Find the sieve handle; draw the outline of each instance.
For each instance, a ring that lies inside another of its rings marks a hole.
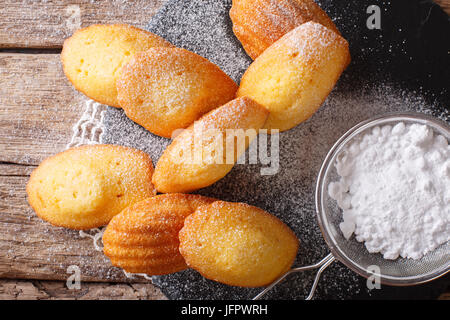
[[[273,282],[262,291],[258,295],[253,298],[253,300],[258,300],[260,299],[275,286],[283,280],[289,275],[294,273],[306,271],[315,269],[320,268],[317,272],[311,289],[309,295],[304,300],[311,300],[314,295],[316,289],[318,284],[318,282],[322,273],[331,263],[335,261],[335,257],[330,253],[324,258],[319,262],[313,265],[295,268],[288,271]]]

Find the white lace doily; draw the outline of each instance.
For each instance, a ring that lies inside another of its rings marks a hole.
[[[66,149],[83,145],[102,144],[102,136],[104,132],[104,114],[107,106],[96,102],[92,100],[86,100],[84,112],[77,123],[72,127],[73,134],[70,142],[66,145]],[[94,228],[86,231],[80,230],[79,233],[80,237],[84,238],[88,237],[92,239],[94,247],[96,251],[103,251],[102,236],[106,227],[102,227],[98,228]],[[131,279],[137,276],[143,277],[148,280],[151,280],[151,277],[145,274],[135,274],[129,273],[124,270],[123,271],[126,277]]]

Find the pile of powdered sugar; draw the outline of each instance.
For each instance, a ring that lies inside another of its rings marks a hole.
[[[357,241],[363,242],[370,253],[382,253],[385,259],[396,259],[400,256],[404,258],[419,259],[424,255],[450,240],[450,148],[446,137],[434,133],[432,128],[425,125],[399,123],[394,126],[386,125],[382,127],[377,126],[352,142],[338,155],[335,165],[340,181],[329,183],[328,190],[329,194],[343,211],[343,221],[339,227],[348,240],[354,232]]]

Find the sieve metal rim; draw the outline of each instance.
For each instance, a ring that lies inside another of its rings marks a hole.
[[[329,168],[333,165],[334,159],[343,147],[356,136],[362,132],[374,126],[389,122],[400,121],[407,121],[431,125],[434,129],[439,128],[440,131],[447,132],[450,136],[450,127],[444,122],[426,114],[411,112],[403,112],[399,113],[393,112],[373,117],[363,121],[354,126],[341,136],[332,147],[327,154],[319,172],[316,188],[315,200],[316,204],[316,211],[318,222],[320,228],[324,239],[334,257],[350,269],[363,277],[367,278],[373,275],[364,268],[360,266],[347,256],[335,241],[328,231],[328,223],[324,208],[323,196],[326,191],[325,178]],[[416,276],[398,277],[380,274],[380,282],[385,285],[400,286],[410,286],[428,282],[438,278],[450,272],[450,260],[449,262],[432,271]]]
[[[347,142],[360,133],[369,128],[386,122],[399,121],[411,121],[429,125],[431,123],[433,128],[438,128],[449,136],[450,134],[450,128],[448,124],[433,117],[422,113],[410,112],[402,112],[400,113],[392,112],[370,118],[359,123],[351,128],[338,139],[328,152],[323,162],[318,175],[318,179],[316,184],[315,197],[316,211],[318,222],[320,228],[324,239],[331,252],[331,253],[315,264],[291,269],[270,284],[252,300],[259,300],[276,285],[282,281],[288,276],[294,273],[317,269],[313,284],[308,296],[304,299],[308,300],[312,299],[321,275],[326,268],[336,260],[342,263],[352,271],[366,278],[372,276],[373,274],[352,261],[340,248],[333,240],[328,231],[328,226],[326,217],[323,208],[323,196],[326,187],[324,181],[329,168],[333,163],[335,157]],[[428,282],[440,277],[450,272],[450,261],[438,269],[416,277],[396,277],[380,274],[380,283],[384,285],[401,286],[410,286]]]

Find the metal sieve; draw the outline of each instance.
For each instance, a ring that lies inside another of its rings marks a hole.
[[[336,159],[350,142],[361,138],[363,134],[375,126],[386,125],[394,125],[400,122],[407,124],[417,123],[429,126],[437,134],[441,134],[450,142],[450,128],[448,124],[427,115],[416,113],[391,113],[369,119],[358,124],[346,132],[334,145],[328,153],[319,172],[315,196],[317,217],[320,228],[331,253],[316,264],[291,269],[268,286],[253,299],[258,300],[289,275],[295,273],[314,269],[318,269],[310,292],[306,300],[312,299],[322,272],[336,259],[358,274],[366,278],[374,275],[373,266],[378,267],[377,274],[381,284],[387,285],[404,286],[415,285],[428,282],[441,276],[450,271],[450,240],[417,260],[399,258],[395,260],[385,260],[381,254],[372,254],[368,252],[363,243],[358,242],[352,237],[347,241],[338,227],[342,219],[342,213],[336,202],[328,195],[327,188],[330,182],[337,181],[339,177],[334,166]]]

